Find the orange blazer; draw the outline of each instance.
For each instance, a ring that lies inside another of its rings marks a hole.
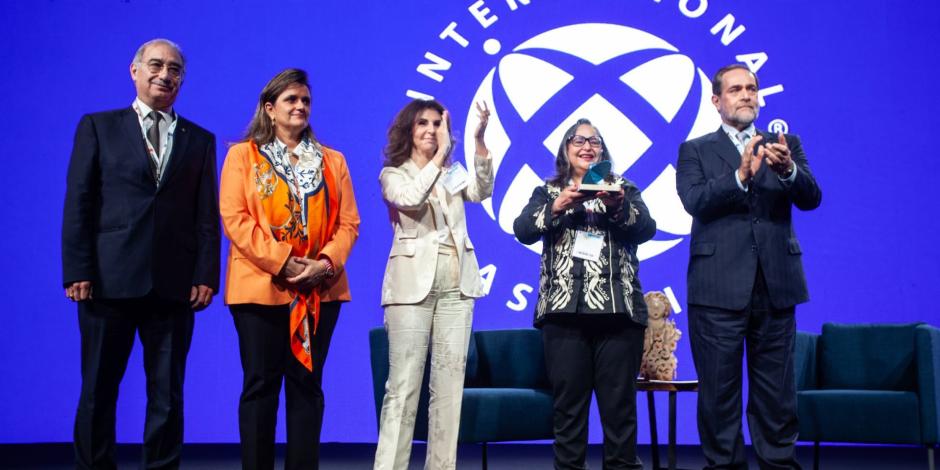
[[[290,255],[291,246],[274,238],[257,192],[247,142],[231,146],[225,159],[220,180],[220,210],[224,232],[230,241],[224,300],[226,304],[252,303],[266,305],[290,304],[294,297],[289,291],[273,282],[273,277],[278,274]],[[336,275],[320,285],[321,301],[351,301],[348,281],[344,267],[353,245],[357,238],[360,220],[347,164],[342,153],[322,146],[323,159],[330,159],[337,171],[339,207],[338,223],[332,236],[324,245],[320,254],[332,262]]]

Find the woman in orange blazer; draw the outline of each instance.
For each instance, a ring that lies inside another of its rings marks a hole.
[[[290,68],[275,76],[262,90],[257,108],[244,141],[231,147],[223,165],[220,188],[220,208],[225,234],[231,239],[225,294],[237,330],[244,380],[238,409],[243,469],[273,468],[276,418],[281,381],[285,383],[287,430],[286,468],[317,468],[324,403],[321,374],[342,302],[351,300],[344,266],[358,234],[359,216],[344,155],[318,143],[309,125],[310,95],[306,72]]]

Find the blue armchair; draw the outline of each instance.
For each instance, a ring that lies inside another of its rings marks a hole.
[[[864,324],[852,325],[826,323],[820,335],[798,332],[795,347],[795,367],[799,423],[799,441],[814,441],[814,470],[819,468],[819,442],[846,442],[924,445],[928,451],[928,468],[934,470],[934,449],[940,442],[940,342],[940,329],[924,324]]]
[[[541,336],[539,331],[532,329],[477,331],[472,334],[468,354],[465,388],[462,402],[460,426],[458,441],[462,443],[482,443],[482,468],[487,469],[486,446],[488,442],[553,439],[552,397],[545,367]],[[370,330],[370,351],[377,422],[378,424],[389,370],[387,334],[383,327]],[[413,439],[427,441],[428,383],[430,367],[426,366]]]

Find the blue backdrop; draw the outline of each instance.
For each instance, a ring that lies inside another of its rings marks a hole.
[[[0,117],[7,150],[3,159],[3,284],[6,292],[0,334],[0,443],[70,441],[79,387],[79,343],[76,310],[62,295],[59,238],[65,175],[75,125],[83,113],[130,105],[135,93],[127,70],[136,46],[153,37],[168,37],[182,45],[188,59],[187,75],[175,110],[217,134],[220,168],[228,143],[239,140],[265,81],[285,67],[302,67],[312,74],[313,128],[325,143],[344,152],[349,162],[362,217],[360,237],[348,265],[354,300],[343,308],[325,372],[327,404],[323,441],[374,442],[376,434],[366,331],[383,323],[378,295],[391,235],[377,180],[387,125],[412,94],[434,95],[451,109],[459,138],[468,135],[473,98],[487,98],[496,113],[488,137],[499,164],[492,201],[467,208],[469,228],[491,293],[476,304],[474,329],[530,326],[539,257],[505,231],[538,178],[549,176],[557,129],[582,114],[594,120],[612,145],[617,169],[638,183],[660,226],[654,242],[643,247],[641,278],[646,289],[669,290],[683,311],[690,221],[677,205],[672,174],[680,141],[718,127],[704,78],[726,63],[745,60],[758,69],[765,100],[758,126],[799,133],[825,197],[818,211],[795,214],[812,300],[798,308],[798,329],[818,332],[823,322],[938,321],[931,302],[940,283],[936,178],[931,173],[937,100],[939,4],[928,1],[888,2],[609,0],[480,0],[373,2],[123,1],[6,2],[0,25],[4,112]],[[186,438],[188,442],[236,442],[241,373],[232,318],[219,298],[197,317],[186,382]],[[141,358],[136,348],[120,391],[118,441],[140,442],[145,398]],[[697,443],[693,395],[679,398],[680,443]],[[695,378],[686,337],[679,351],[679,378]],[[687,329],[684,311],[674,316],[681,331]],[[640,442],[649,442],[647,427],[640,425]],[[596,421],[590,439],[601,439]],[[640,423],[647,418],[640,396]]]

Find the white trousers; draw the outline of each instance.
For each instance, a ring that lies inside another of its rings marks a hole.
[[[459,287],[459,265],[456,253],[442,253],[438,255],[434,282],[428,296],[418,304],[385,306],[385,325],[389,342],[389,373],[381,412],[379,436],[374,465],[375,470],[403,470],[408,468],[420,392],[429,345],[431,349],[430,393],[427,453],[424,468],[430,470],[456,469],[456,453],[466,361],[471,329],[474,299],[462,296]]]

